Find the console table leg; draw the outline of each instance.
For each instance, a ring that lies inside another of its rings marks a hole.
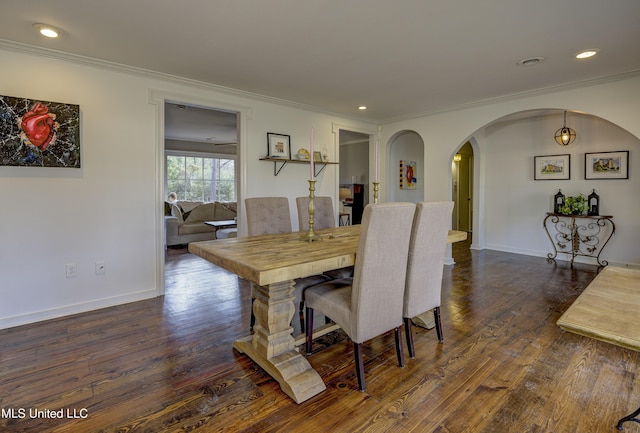
[[[636,418],[640,413],[640,408],[639,408],[631,414],[619,420],[617,424],[617,429],[619,430],[623,430],[623,426],[622,425],[624,422],[631,421],[635,422],[640,423],[640,419]]]

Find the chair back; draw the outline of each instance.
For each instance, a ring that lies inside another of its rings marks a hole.
[[[450,202],[417,203],[411,234],[408,258],[403,311],[403,317],[411,318],[440,306],[443,269],[448,235],[454,203]]]
[[[326,197],[323,196],[314,198],[314,230],[335,227],[335,214],[331,197]],[[309,229],[309,197],[296,197],[299,229],[301,231],[305,231]]]
[[[247,221],[248,235],[253,236],[284,233],[290,233],[292,230],[288,198],[284,197],[259,197],[255,198],[249,198],[245,199],[245,210]]]
[[[416,205],[412,203],[381,203],[367,205],[364,210],[361,226],[352,286],[351,309],[352,319],[350,324],[352,328],[348,334],[355,343],[361,343],[383,333],[402,325],[402,310],[408,252],[412,223]]]

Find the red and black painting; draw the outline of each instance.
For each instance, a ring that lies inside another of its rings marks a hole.
[[[80,158],[79,105],[6,96],[0,96],[0,165],[11,166],[57,167],[80,168]]]

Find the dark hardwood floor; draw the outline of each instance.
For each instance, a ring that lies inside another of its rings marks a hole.
[[[249,287],[236,277],[192,255],[171,251],[167,258],[165,297],[0,331],[0,431],[7,432],[451,432],[549,432],[614,433],[617,420],[640,406],[640,355],[636,352],[568,333],[554,323],[595,276],[597,267],[579,264],[572,268],[565,262],[547,263],[546,259],[489,251],[469,251],[466,244],[454,245],[455,266],[445,267],[442,312],[445,341],[439,344],[433,330],[414,328],[417,358],[407,360],[405,369],[397,366],[392,333],[365,343],[365,369],[367,392],[358,392],[351,344],[341,331],[317,340],[309,360],[327,384],[326,391],[297,406],[262,369],[231,348],[233,340],[247,334],[249,319]],[[49,410],[48,417],[30,418],[34,410]],[[640,424],[626,423],[626,432],[640,432]],[[51,418],[63,408],[63,419]]]

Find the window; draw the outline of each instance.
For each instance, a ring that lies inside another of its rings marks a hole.
[[[236,201],[235,184],[235,160],[209,157],[178,155],[166,155],[166,164],[167,192],[175,192],[179,200],[211,202],[216,201]]]

